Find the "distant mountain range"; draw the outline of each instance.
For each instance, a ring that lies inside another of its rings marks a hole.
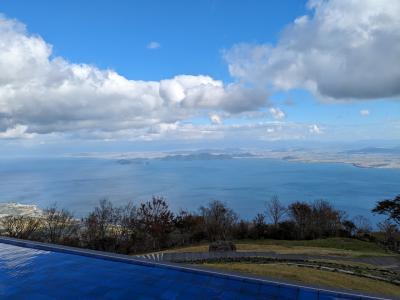
[[[217,153],[199,152],[195,151],[193,152],[188,152],[180,154],[171,154],[160,157],[152,158],[153,159],[165,161],[182,161],[203,160],[225,160],[237,158],[246,158],[255,157],[256,155],[247,152],[239,153]],[[117,164],[118,163],[122,165],[133,164],[148,164],[151,159],[147,158],[122,158],[117,160]]]
[[[400,146],[398,147],[390,148],[370,147],[363,148],[359,149],[345,151],[344,153],[351,154],[392,154],[394,155],[399,154],[400,156]]]
[[[245,158],[260,158],[281,159],[290,161],[307,162],[323,162],[346,163],[359,167],[378,168],[400,168],[400,146],[390,148],[378,147],[366,147],[358,149],[343,150],[337,151],[314,151],[301,148],[287,149],[280,151],[275,150],[252,152],[245,150],[236,149],[222,150],[211,150],[178,151],[166,153],[153,153],[149,156],[144,155],[137,157],[131,157],[127,156],[119,158],[116,162],[122,165],[134,164],[149,165],[153,160],[164,161],[191,161],[198,160],[202,161],[213,160],[225,160]]]
[[[254,155],[250,153],[244,153],[222,154],[218,154],[212,153],[202,152],[200,153],[191,153],[187,154],[171,155],[166,156],[159,159],[164,160],[184,161],[195,160],[223,160],[237,158],[243,158],[254,157]]]

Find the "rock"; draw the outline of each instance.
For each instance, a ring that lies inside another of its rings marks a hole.
[[[209,246],[209,252],[221,252],[236,251],[236,247],[234,243],[231,241],[218,241],[211,243]]]

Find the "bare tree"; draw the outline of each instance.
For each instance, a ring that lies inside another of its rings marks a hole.
[[[252,225],[253,225],[255,238],[260,238],[264,236],[266,229],[267,226],[265,222],[265,215],[260,213],[259,212],[253,220]]]
[[[270,219],[275,227],[277,227],[279,223],[287,212],[287,208],[283,205],[281,203],[278,196],[274,195],[270,200],[266,202],[266,214]]]
[[[238,218],[236,214],[233,210],[229,208],[223,203],[219,201],[213,201],[209,203],[208,207],[201,207],[200,211],[205,223],[205,228],[208,235],[210,241],[226,240],[230,234]]]
[[[189,243],[198,242],[205,239],[206,237],[204,222],[203,217],[195,213],[193,213],[183,210],[181,210],[176,216],[174,220],[174,224],[180,236],[177,239],[179,244],[182,245]]]
[[[121,208],[119,210],[117,221],[117,226],[115,226],[115,230],[119,233],[117,235],[118,239],[117,243],[119,250],[128,254],[132,251],[136,251],[140,249],[138,241],[141,237],[140,227],[139,225],[137,208],[132,203],[128,203],[128,204]]]
[[[239,239],[245,239],[249,237],[249,223],[244,220],[240,220],[234,227],[233,234],[234,238]]]
[[[168,235],[173,229],[173,224],[174,216],[172,212],[171,212],[167,203],[162,197],[153,197],[152,200],[141,204],[138,210],[138,220],[143,227],[144,232],[147,233],[153,242],[153,250],[159,249],[164,246],[168,240]]]
[[[86,241],[90,247],[95,249],[106,250],[111,247],[115,249],[116,245],[116,240],[117,232],[116,228],[117,224],[119,210],[113,206],[111,202],[106,199],[102,199],[104,200],[100,200],[99,204],[83,221],[84,225],[85,223],[84,237]]]
[[[372,225],[370,220],[367,218],[361,215],[356,215],[352,220],[352,221],[355,225],[356,226],[357,234],[369,233],[372,229]]]
[[[43,218],[44,236],[45,240],[54,243],[60,243],[71,238],[77,232],[78,228],[78,222],[74,218],[70,211],[63,209],[58,211],[57,206],[58,205],[54,204],[43,211]]]
[[[288,211],[289,214],[291,218],[295,223],[298,231],[297,237],[301,239],[304,239],[309,232],[310,225],[311,223],[312,213],[312,209],[310,205],[308,203],[304,202],[294,202],[289,206]]]
[[[337,235],[337,233],[342,227],[341,223],[342,213],[334,208],[330,203],[324,200],[317,200],[312,203],[312,218],[311,218],[313,238],[318,238]]]
[[[397,232],[398,234],[398,229],[396,225],[389,220],[385,220],[385,221],[378,223],[378,227],[380,230],[380,231],[384,233],[385,239],[385,243],[390,245],[394,243],[396,236]]]
[[[34,217],[24,216],[16,216],[10,215],[4,217],[0,219],[0,223],[3,228],[5,232],[8,236],[17,238],[26,239],[30,239],[37,231],[40,225],[40,219]]]

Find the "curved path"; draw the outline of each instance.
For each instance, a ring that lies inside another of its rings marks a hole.
[[[146,254],[136,256],[138,257],[160,262],[163,261],[167,262],[188,263],[196,261],[211,260],[223,258],[232,258],[233,259],[260,257],[270,259],[305,261],[316,260],[320,259],[338,261],[345,261],[371,264],[377,267],[392,270],[400,273],[400,258],[396,256],[365,257],[358,257],[358,258],[338,256],[318,255],[290,254],[281,254],[270,251],[239,251],[235,252],[163,252]]]

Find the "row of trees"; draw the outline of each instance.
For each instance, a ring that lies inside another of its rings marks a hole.
[[[312,239],[336,236],[357,237],[368,235],[372,227],[368,219],[358,216],[350,220],[345,213],[334,208],[328,201],[318,200],[311,203],[305,202],[295,202],[285,207],[276,196],[266,203],[265,211],[256,215],[252,221],[240,220],[237,214],[223,202],[213,201],[196,212],[181,211],[175,215],[170,209],[166,200],[160,197],[153,197],[152,199],[137,206],[130,203],[124,206],[116,206],[107,200],[101,200],[98,206],[84,218],[78,220],[66,209],[57,209],[56,205],[44,210],[42,217],[10,216],[0,218],[0,226],[2,233],[12,237],[62,244],[123,253],[136,253],[163,249],[168,247],[188,245],[206,240],[211,241],[234,239]],[[391,231],[392,237],[397,231],[397,225],[393,226],[392,222],[388,221],[380,225],[386,231]],[[386,211],[380,211],[378,204],[375,213],[386,213]]]

